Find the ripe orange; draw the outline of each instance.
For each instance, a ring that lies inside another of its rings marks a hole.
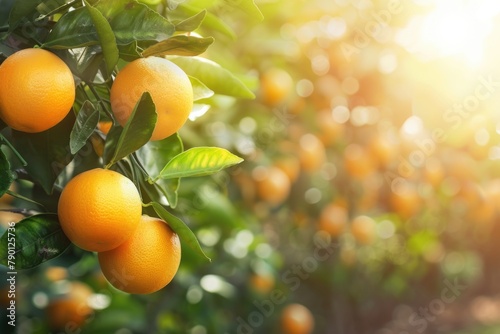
[[[139,223],[142,211],[141,198],[133,182],[125,176],[114,171],[96,168],[82,173],[71,179],[63,190],[58,203],[58,211],[60,223],[64,232],[71,241],[82,249],[99,252],[109,250],[117,247],[129,238],[135,231]]]
[[[251,276],[250,277],[249,284],[254,291],[258,293],[263,295],[268,294],[275,285],[275,279],[273,275],[269,273],[256,273]]]
[[[31,133],[42,132],[54,126],[64,119],[71,109],[75,99],[75,83],[70,69],[61,59],[51,52],[41,49],[29,48],[16,52],[5,60],[0,66],[0,116],[7,125],[16,130]]]
[[[111,88],[110,99],[112,110],[118,122],[124,126],[133,112],[134,108],[144,92],[149,92],[155,104],[158,117],[157,123],[150,140],[161,140],[177,132],[185,123],[193,107],[193,89],[189,78],[183,70],[171,61],[158,57],[149,57],[135,60],[126,65],[117,75]]]
[[[312,333],[314,326],[314,318],[312,314],[309,309],[304,306],[300,304],[290,304],[283,309],[281,316],[281,321],[282,329],[284,334],[308,334]]]
[[[422,199],[418,191],[415,186],[411,184],[407,184],[396,192],[391,192],[390,199],[390,206],[392,210],[404,219],[408,219],[415,215],[420,211],[422,203]]]
[[[318,113],[316,121],[319,129],[319,136],[323,143],[327,146],[331,145],[337,142],[343,135],[345,131],[344,129],[344,125],[335,121],[332,114],[331,110],[323,110]]]
[[[55,266],[49,266],[45,271],[45,277],[50,281],[54,282],[62,280],[67,278],[68,276],[68,271],[65,267]]]
[[[368,149],[373,159],[373,161],[381,167],[387,167],[390,163],[394,161],[397,153],[397,148],[396,143],[392,141],[386,136],[379,135],[373,138],[368,146]]]
[[[300,162],[298,158],[296,156],[292,155],[284,155],[276,160],[275,162],[275,166],[280,169],[287,175],[291,182],[295,182],[297,179],[300,173]]]
[[[177,234],[163,221],[157,218],[142,216],[139,226],[131,238],[118,247],[109,251],[99,253],[98,257],[102,272],[109,282],[116,288],[128,293],[145,294],[156,292],[169,284],[177,272],[181,258],[181,245]]]
[[[53,330],[66,330],[70,328],[74,329],[79,328],[85,323],[94,310],[88,305],[88,300],[93,293],[93,292],[89,286],[80,282],[71,282],[69,292],[50,302],[45,310],[49,326]]]
[[[322,167],[326,160],[326,155],[325,148],[322,142],[315,135],[311,134],[304,134],[299,141],[299,149],[298,154],[302,169],[307,172],[313,172],[318,170]]]
[[[269,204],[276,205],[281,204],[289,195],[291,187],[291,183],[286,173],[276,167],[271,167],[267,168],[263,167],[256,167],[252,174],[257,183],[257,192],[260,198]]]
[[[335,237],[340,235],[344,232],[348,222],[348,213],[346,208],[332,203],[324,207],[320,215],[319,222],[319,229],[324,231]]]
[[[345,148],[344,155],[344,165],[346,170],[348,174],[354,178],[361,179],[365,177],[374,172],[375,167],[372,159],[370,155],[364,147],[358,144],[353,143],[349,145]]]
[[[110,130],[113,125],[113,122],[109,121],[100,121],[98,124],[98,128],[102,133],[106,135],[108,134]]]
[[[13,201],[14,197],[6,193],[4,195],[0,197],[0,206],[2,205],[9,204]],[[17,188],[16,183],[11,183],[10,187],[9,185],[9,190],[13,192],[16,192]]]
[[[14,222],[16,223],[25,218],[26,217],[22,214],[8,211],[0,211],[0,226],[3,226],[7,227],[10,222]]]
[[[354,237],[358,243],[366,245],[372,243],[375,237],[375,232],[376,224],[374,220],[368,216],[360,215],[353,219],[351,226],[351,232]]]
[[[293,88],[293,81],[291,77],[285,70],[277,68],[272,68],[263,73],[261,77],[260,82],[261,95],[264,103],[271,105],[276,105],[285,100],[291,92]]]

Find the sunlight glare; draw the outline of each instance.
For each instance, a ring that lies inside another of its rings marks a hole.
[[[493,20],[500,12],[500,2],[487,0],[472,1],[468,0],[433,0],[434,8],[429,14],[413,19],[398,35],[398,42],[404,46],[407,50],[420,56],[427,60],[431,60],[437,58],[453,56],[461,59],[471,66],[477,66],[481,64],[486,40],[493,27]]]

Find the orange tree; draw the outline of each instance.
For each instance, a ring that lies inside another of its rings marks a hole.
[[[239,287],[240,296],[256,302],[237,304],[234,329],[258,333],[277,332],[277,314],[288,301],[300,302],[311,309],[316,321],[316,332],[367,333],[393,333],[418,331],[424,322],[417,314],[419,307],[444,305],[439,295],[449,282],[460,282],[470,295],[483,293],[498,272],[492,253],[498,229],[497,180],[497,158],[496,99],[485,99],[473,105],[474,96],[462,96],[463,91],[486,90],[475,78],[476,72],[446,58],[427,62],[414,55],[410,44],[403,46],[396,36],[405,27],[411,30],[413,19],[432,11],[433,7],[407,1],[393,14],[385,1],[332,1],[313,2],[268,2],[259,6],[268,20],[239,41],[238,58],[257,72],[261,81],[256,100],[236,102],[238,113],[207,115],[209,134],[214,143],[231,143],[247,163],[231,173],[236,186],[231,194],[240,216],[249,215],[247,227],[255,236],[250,247],[232,245],[232,241],[244,243],[243,234],[232,236],[224,249],[233,256],[254,257],[248,270],[223,280]],[[460,115],[448,106],[451,95],[459,102],[469,101],[476,110]],[[445,311],[437,311],[434,320],[425,322],[428,332],[438,331]],[[445,308],[466,307],[467,299],[462,289]],[[280,174],[269,187],[263,180],[275,168],[281,168],[289,178],[289,183]],[[272,285],[287,297],[273,301],[273,290]],[[465,79],[459,82],[449,74],[455,72]]]
[[[8,216],[0,242],[0,261],[4,266],[3,272],[18,272],[18,287],[39,279],[40,289],[19,289],[16,299],[19,311],[31,308],[24,303],[37,292],[49,297],[60,290],[45,274],[51,267],[46,261],[66,267],[76,266],[83,270],[76,274],[70,270],[60,279],[85,280],[97,291],[103,288],[102,276],[96,269],[96,256],[83,249],[101,252],[106,277],[117,287],[127,285],[122,276],[116,278],[119,262],[139,263],[138,254],[154,255],[140,271],[146,277],[155,266],[171,271],[155,289],[122,289],[126,291],[153,292],[166,285],[177,271],[180,245],[167,247],[162,243],[171,243],[179,237],[185,261],[199,264],[209,259],[201,247],[195,234],[183,220],[192,220],[189,208],[182,199],[181,179],[214,174],[223,169],[240,163],[242,159],[223,148],[189,140],[194,123],[212,108],[222,110],[227,97],[247,99],[255,98],[242,75],[238,77],[209,58],[208,50],[218,36],[225,47],[237,35],[224,20],[237,17],[261,19],[260,11],[252,1],[210,3],[202,1],[87,1],[41,0],[37,1],[2,1],[0,12],[0,145],[0,197],[12,196],[15,201],[1,210],[24,215],[22,219]],[[191,324],[169,324],[168,320],[147,323],[145,313],[144,317],[129,326],[133,328],[168,328],[182,332]],[[112,297],[111,314],[126,306],[128,312],[135,312],[139,302],[126,303],[117,291],[106,289]],[[46,307],[47,302],[38,300],[27,314],[36,330],[43,332],[48,324],[37,317],[38,310]],[[88,331],[105,333],[110,327],[105,311]],[[67,319],[57,330],[80,327],[82,321],[72,322],[73,316],[58,314],[59,319]],[[84,324],[88,325],[97,316],[86,311]],[[146,241],[150,250],[133,250]],[[125,253],[136,262],[117,259]],[[142,213],[159,219],[139,218],[142,204]],[[111,124],[110,131],[100,131],[105,123]],[[121,177],[105,176],[105,171],[110,171]],[[113,328],[129,327],[118,322]]]

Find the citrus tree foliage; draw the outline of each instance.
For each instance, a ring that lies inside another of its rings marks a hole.
[[[210,1],[197,1],[188,5],[181,1],[166,1],[104,0],[99,1],[39,0],[0,1],[0,63],[17,50],[33,47],[44,48],[58,55],[70,68],[76,81],[76,99],[71,112],[62,122],[47,131],[31,134],[16,131],[0,122],[0,196],[6,193],[16,196],[23,205],[14,210],[25,213],[27,217],[16,225],[18,233],[16,237],[16,269],[31,268],[62,253],[70,244],[60,229],[57,217],[57,202],[61,191],[70,179],[81,172],[98,167],[115,170],[130,178],[140,190],[146,213],[163,218],[178,233],[182,241],[202,257],[206,257],[192,231],[175,213],[178,200],[178,192],[183,178],[210,175],[243,160],[220,147],[185,147],[182,137],[177,133],[161,141],[149,141],[157,119],[156,108],[148,92],[143,95],[126,125],[122,127],[115,121],[110,105],[110,91],[115,74],[129,62],[142,57],[166,57],[178,65],[189,75],[194,93],[194,107],[190,117],[192,121],[209,111],[214,99],[222,95],[238,98],[251,99],[254,95],[244,82],[214,61],[201,56],[215,41],[211,34],[230,41],[236,37],[234,31],[216,15],[204,8],[215,5]],[[236,11],[260,19],[262,14],[252,1],[243,0],[235,2],[220,2],[215,9],[228,15]],[[8,190],[14,180],[21,181],[32,189],[28,197]],[[7,265],[7,236],[3,235],[0,245],[0,263]],[[114,124],[107,136],[97,128],[100,121],[112,121]]]

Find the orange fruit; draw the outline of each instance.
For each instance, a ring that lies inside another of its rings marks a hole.
[[[318,113],[317,118],[317,124],[319,128],[319,136],[323,143],[328,146],[333,144],[337,142],[339,138],[343,137],[344,131],[344,125],[339,123],[334,120],[331,110],[323,110]]]
[[[133,236],[120,246],[109,251],[99,253],[98,257],[102,272],[106,278],[114,287],[128,293],[141,294],[148,294],[158,291],[170,283],[178,270],[181,258],[181,245],[177,234],[163,221],[157,218],[142,216],[139,226]]]
[[[339,236],[344,232],[348,222],[348,213],[346,208],[339,205],[334,204],[330,204],[325,206],[321,212],[319,220],[319,229],[324,231],[328,233],[332,236]]]
[[[424,176],[426,181],[433,186],[436,187],[440,186],[445,176],[444,170],[442,164],[438,159],[430,157],[426,162],[424,172]]]
[[[298,154],[302,169],[307,172],[311,172],[318,171],[322,167],[326,160],[326,153],[324,145],[319,138],[312,134],[305,134],[300,137],[299,144],[299,149]]]
[[[257,192],[260,198],[266,202],[273,205],[281,204],[289,195],[291,187],[291,183],[286,173],[276,167],[271,167],[267,168],[263,167],[256,167],[252,173],[254,178],[257,182]]]
[[[366,245],[372,243],[375,237],[375,232],[376,224],[374,220],[367,216],[361,215],[354,218],[351,224],[351,232],[354,237],[358,243]]]
[[[0,205],[10,204],[13,200],[14,198],[13,196],[6,193],[0,197]],[[9,187],[9,190],[16,193],[17,187],[15,183],[11,183]]]
[[[62,280],[67,278],[68,276],[68,270],[64,267],[55,266],[51,266],[46,269],[45,273],[45,277],[50,281],[54,282]]]
[[[18,51],[6,59],[0,66],[0,116],[5,123],[13,129],[30,133],[42,132],[54,126],[64,119],[71,109],[75,99],[75,83],[70,69],[61,59],[51,52],[41,49],[28,48]]]
[[[177,132],[185,124],[193,106],[193,89],[189,78],[183,70],[172,62],[164,58],[156,57],[149,57],[135,60],[129,63],[118,72],[111,89],[110,96],[111,107],[118,123],[124,126],[127,122],[143,93],[149,92],[155,105],[158,116],[157,123],[150,140],[161,140]]]
[[[297,179],[300,173],[300,162],[296,156],[291,155],[287,155],[279,158],[275,161],[275,166],[280,169],[287,175],[291,182],[295,182]]]
[[[107,135],[112,127],[113,126],[113,122],[109,121],[100,121],[98,124],[98,128],[103,134]]]
[[[264,103],[271,105],[276,105],[285,100],[291,92],[293,88],[293,81],[290,75],[285,70],[277,68],[271,68],[262,74],[260,81],[261,95]]]
[[[341,249],[339,257],[342,264],[348,267],[351,267],[355,265],[357,261],[358,256],[357,255],[356,248],[349,246],[345,246],[341,248]]]
[[[273,275],[269,273],[256,273],[249,277],[251,278],[250,279],[249,284],[254,291],[263,295],[269,293],[271,290],[275,285],[275,279]]]
[[[139,223],[142,212],[141,198],[134,184],[131,180],[119,173],[114,171],[97,168],[82,173],[71,179],[61,193],[58,205],[58,211],[61,227],[68,238],[79,247],[86,250],[99,252],[109,250],[117,247],[131,237]]]
[[[389,197],[391,209],[401,217],[405,219],[408,219],[418,213],[421,207],[422,203],[422,199],[418,191],[414,185],[408,184],[400,189],[396,192],[391,192],[390,199]]]
[[[368,149],[373,158],[373,161],[377,163],[381,167],[387,167],[390,163],[394,161],[397,153],[397,148],[396,143],[392,142],[389,138],[379,135],[372,139],[368,147]]]
[[[309,309],[304,306],[300,304],[290,304],[283,309],[281,316],[281,323],[282,329],[284,334],[309,334],[313,332],[314,326],[314,318],[312,314]]]
[[[93,311],[92,309],[88,304],[88,299],[92,296],[93,292],[89,286],[80,282],[71,282],[70,289],[68,293],[57,298],[49,302],[48,306],[45,310],[49,326],[53,330],[65,330],[69,328],[75,329],[83,326]]]
[[[375,167],[372,159],[370,155],[364,147],[358,144],[353,143],[349,145],[345,148],[344,155],[344,165],[346,170],[348,174],[354,178],[360,179],[365,177],[374,172]]]
[[[26,217],[22,214],[14,212],[8,211],[0,211],[0,225],[4,226],[8,226],[9,223],[14,222],[16,223],[25,218]]]

